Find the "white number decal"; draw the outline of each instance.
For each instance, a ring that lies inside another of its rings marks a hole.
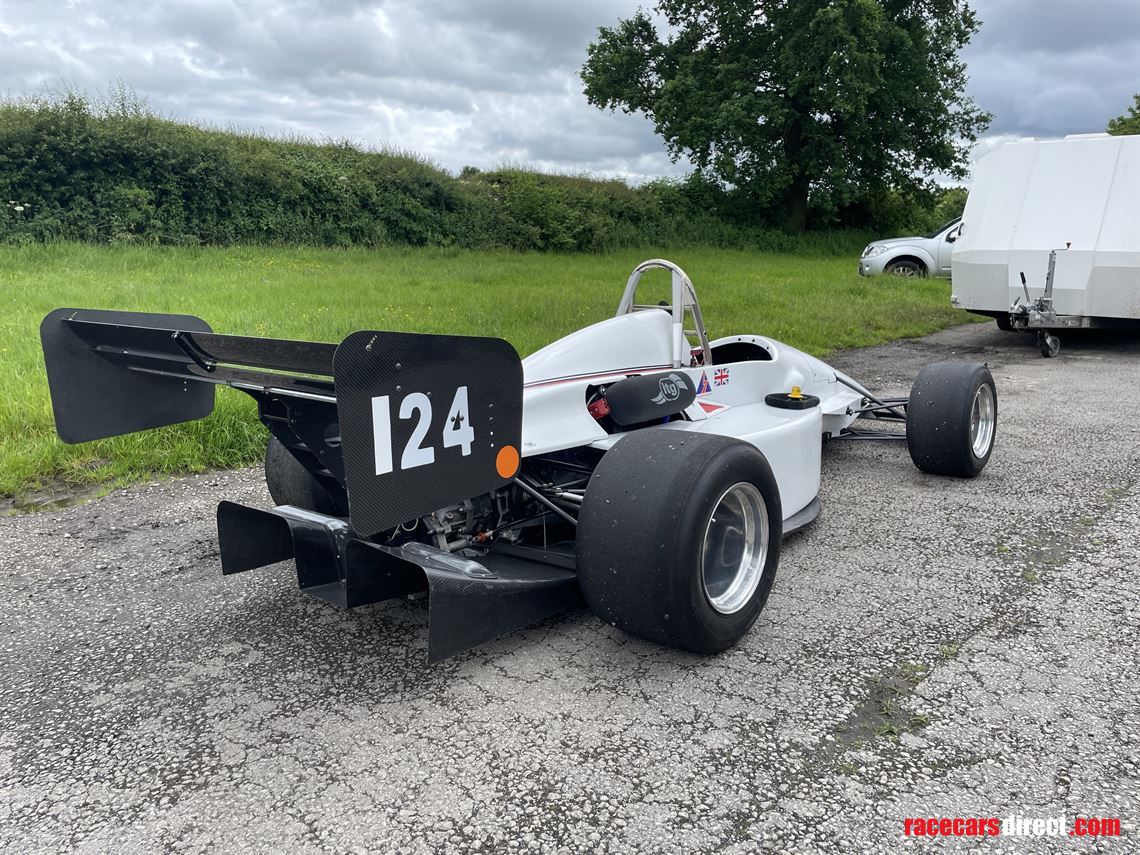
[[[389,396],[379,396],[371,399],[372,409],[376,475],[391,473],[393,469]]]
[[[471,454],[471,446],[474,440],[474,430],[470,423],[467,386],[460,386],[457,390],[449,411],[443,432],[443,447],[448,448],[460,445],[463,457]]]
[[[420,412],[420,416],[401,458],[401,469],[407,469],[432,464],[435,458],[434,448],[430,446],[423,447],[422,443],[430,426],[432,413],[431,401],[425,394],[416,392],[408,395],[402,402],[399,415],[401,419],[411,419],[413,410]]]
[[[417,419],[411,435],[400,458],[400,468],[404,470],[431,464],[435,462],[435,447],[423,444],[433,421],[431,400],[425,393],[415,392],[407,395],[400,404],[399,419],[404,420]],[[459,447],[463,456],[470,456],[474,438],[474,429],[471,425],[467,386],[460,386],[456,391],[442,430],[442,444],[444,448]],[[390,397],[386,395],[371,398],[372,411],[375,467],[377,476],[394,472],[390,402]]]

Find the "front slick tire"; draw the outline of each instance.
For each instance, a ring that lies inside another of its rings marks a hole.
[[[970,478],[977,476],[988,463],[996,437],[997,399],[993,378],[987,367],[981,364],[944,362],[925,366],[914,381],[907,409],[906,432],[908,450],[915,465],[924,472],[946,476]]]
[[[581,587],[588,605],[597,616],[625,632],[665,645],[709,655],[734,645],[755,623],[771,591],[779,559],[782,522],[779,492],[768,461],[756,447],[734,438],[681,431],[648,429],[624,436],[602,459],[590,479],[577,527],[577,563]]]

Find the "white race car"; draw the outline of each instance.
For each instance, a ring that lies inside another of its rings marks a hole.
[[[301,589],[345,607],[428,592],[430,659],[440,659],[585,601],[596,615],[628,632],[668,645],[705,653],[726,649],[747,632],[768,600],[784,536],[817,517],[823,440],[905,439],[916,466],[934,474],[973,478],[993,452],[997,413],[995,383],[984,364],[937,363],[919,373],[909,399],[882,399],[818,359],[761,335],[739,334],[709,340],[692,283],[675,263],[651,259],[633,271],[614,317],[580,329],[524,359],[500,339],[368,331],[353,333],[338,345],[218,335],[195,317],[61,308],[45,317],[41,332],[57,430],[66,442],[82,442],[199,418],[213,411],[215,385],[227,385],[252,395],[271,436],[266,458],[266,482],[277,507],[266,511],[222,501],[217,518],[222,569],[227,575],[293,558]],[[671,301],[641,305],[636,298],[643,273],[656,267],[671,275]]]

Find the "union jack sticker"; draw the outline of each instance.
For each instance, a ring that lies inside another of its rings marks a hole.
[[[729,369],[725,368],[719,368],[714,371],[713,381],[716,386],[723,386],[728,384],[729,380]]]

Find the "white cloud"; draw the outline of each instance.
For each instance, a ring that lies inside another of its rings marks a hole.
[[[609,26],[637,10],[638,0],[371,2],[364,1],[140,2],[117,0],[46,3],[5,0],[0,6],[0,90],[9,95],[73,86],[94,92],[119,79],[134,87],[157,111],[200,122],[272,133],[294,133],[416,150],[454,171],[468,164],[488,169],[508,161],[561,172],[590,172],[636,179],[685,173],[686,163],[673,164],[646,119],[600,111],[587,105],[577,73],[598,26]],[[1140,86],[1140,3],[1128,0],[978,0],[983,30],[966,52],[971,74],[970,94],[998,116],[984,146],[1007,136],[1054,136],[1103,128],[1108,118],[1122,112]]]

